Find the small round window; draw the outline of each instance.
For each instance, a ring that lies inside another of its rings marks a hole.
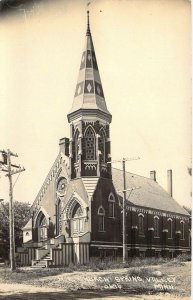
[[[60,195],[64,195],[64,194],[66,187],[66,182],[67,184],[66,178],[62,177],[60,178],[59,179],[57,183],[57,191]]]

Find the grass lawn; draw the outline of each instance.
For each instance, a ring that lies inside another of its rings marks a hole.
[[[167,261],[162,260],[148,259],[142,260],[136,259],[124,266],[120,264],[104,263],[94,264],[87,266],[71,266],[64,268],[41,269],[23,268],[18,268],[15,272],[11,273],[9,269],[4,267],[0,267],[0,282],[2,283],[25,284],[40,287],[46,287],[57,288],[67,292],[84,291],[113,291],[119,294],[130,293],[128,294],[138,295],[142,294],[147,295],[168,295],[182,297],[190,297],[191,289],[191,262],[180,261],[179,259]]]

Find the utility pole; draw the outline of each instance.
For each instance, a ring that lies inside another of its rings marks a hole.
[[[126,202],[126,178],[125,163],[125,159],[124,157],[122,161],[123,169],[123,263],[125,263],[127,261],[128,257],[128,252],[126,248],[127,248],[126,243],[126,206],[125,208]]]
[[[126,174],[125,165],[126,161],[129,161],[141,159],[138,157],[132,157],[130,158],[124,158],[121,160],[117,160],[109,162],[107,163],[115,163],[120,162],[122,163],[123,171],[123,190],[120,192],[123,192],[123,211],[122,209],[123,217],[123,263],[127,263],[126,262],[128,258],[127,244],[126,235],[126,202],[127,198],[126,195],[127,191],[130,191],[129,197],[130,196],[133,190],[140,188],[141,187],[135,187],[128,189],[127,190],[126,183]]]
[[[14,217],[13,198],[13,190],[12,175],[25,171],[25,169],[20,167],[20,165],[15,165],[11,163],[11,156],[18,157],[18,155],[13,153],[8,149],[7,151],[3,150],[0,150],[0,154],[1,152],[2,154],[3,161],[0,161],[1,168],[3,164],[4,167],[0,169],[8,174],[4,175],[7,176],[9,180],[9,223],[10,241],[10,265],[11,271],[15,270],[16,266],[15,257],[15,247],[14,228]],[[12,167],[16,168],[16,170],[12,169]]]

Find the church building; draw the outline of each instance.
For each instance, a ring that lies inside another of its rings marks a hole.
[[[111,150],[110,127],[112,116],[107,107],[101,81],[89,23],[89,11],[88,13],[85,47],[82,54],[77,84],[71,110],[67,116],[70,128],[70,138],[60,138],[59,145],[59,153],[48,174],[31,208],[31,218],[23,229],[23,247],[17,249],[17,260],[19,265],[30,265],[37,267],[65,266],[71,263],[85,264],[94,259],[112,258],[116,259],[122,256],[123,246],[123,226],[122,222],[123,216],[122,210],[123,198],[123,171],[111,167]],[[190,216],[172,197],[172,171],[168,169],[168,193],[156,182],[156,172],[152,170],[149,178],[126,172],[126,188],[132,189],[126,202],[126,251],[128,256],[163,256],[172,257],[182,253],[190,253]]]

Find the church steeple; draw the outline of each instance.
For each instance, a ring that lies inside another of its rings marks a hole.
[[[111,122],[111,115],[107,108],[104,95],[101,81],[97,63],[91,32],[90,28],[89,11],[87,11],[87,22],[86,41],[81,60],[80,68],[74,98],[71,110],[67,117],[69,121],[77,114],[83,113],[88,110],[96,110],[107,118],[108,122]]]
[[[110,125],[112,116],[108,110],[106,104],[98,68],[96,57],[91,34],[89,18],[89,12],[87,12],[87,20],[86,41],[82,56],[78,79],[75,92],[72,108],[68,116],[68,120],[70,124],[70,136],[69,149],[70,169],[71,179],[82,177],[96,177],[111,178],[111,164],[109,163],[111,159],[110,150]]]

